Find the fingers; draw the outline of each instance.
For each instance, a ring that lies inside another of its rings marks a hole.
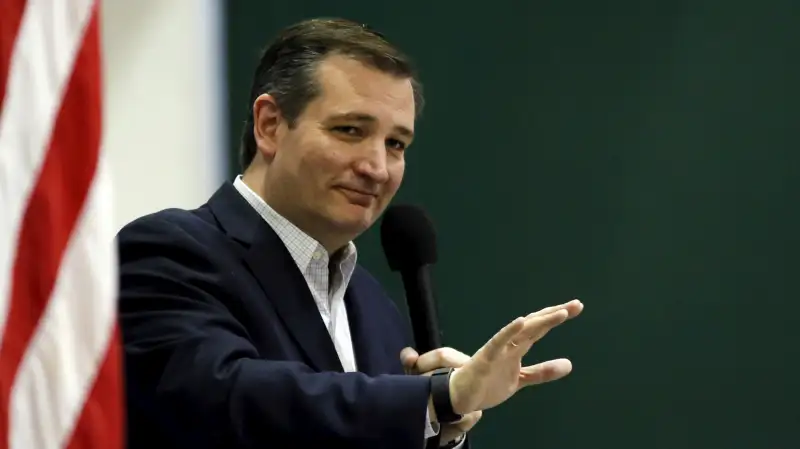
[[[523,329],[519,332],[519,337],[522,341],[517,343],[531,344],[542,338],[550,330],[566,321],[570,314],[564,309],[559,309],[548,314],[535,316],[526,320]]]
[[[439,368],[458,368],[470,360],[469,356],[449,347],[444,347],[430,351],[419,356],[416,362],[416,370],[422,373],[426,373]]]
[[[549,314],[556,311],[565,309],[568,313],[568,319],[573,318],[581,313],[583,309],[583,305],[581,301],[577,299],[570,300],[571,301],[558,305],[545,308],[533,313],[529,314],[526,318],[531,318],[535,316],[540,316]]]
[[[401,362],[405,370],[406,374],[415,374],[419,372],[415,368],[419,355],[413,348],[407,347],[401,351],[400,356]]]
[[[482,416],[482,411],[478,410],[464,415],[461,420],[451,423],[442,425],[442,434],[449,430],[454,430],[457,436],[468,432],[475,426]]]
[[[494,360],[506,351],[510,349],[520,356],[525,354],[535,342],[542,338],[553,328],[561,324],[569,318],[570,314],[568,307],[554,306],[549,313],[535,313],[523,318],[518,318],[498,332],[479,352],[489,361]]]
[[[561,309],[548,314],[524,319],[523,328],[515,335],[514,335],[509,343],[510,347],[508,349],[520,357],[529,351],[532,345],[543,337],[553,328],[566,321],[568,314],[565,310]]]
[[[537,312],[532,313],[525,317],[518,318],[507,325],[491,338],[478,352],[488,361],[495,360],[509,348],[522,354],[526,353],[534,343],[546,335],[552,328],[561,324],[568,319],[575,317],[583,311],[583,303],[576,299],[563,304],[545,308]]]
[[[520,388],[536,385],[561,379],[570,373],[572,369],[572,363],[567,359],[556,359],[534,365],[521,368],[519,382]]]
[[[459,368],[471,358],[469,356],[449,347],[439,348],[420,355],[413,348],[407,347],[401,351],[400,356],[401,362],[407,374],[415,374],[426,373],[441,368]]]
[[[560,305],[546,308],[531,314],[526,317],[526,324],[519,337],[515,337],[514,344],[514,349],[521,354],[527,353],[533,344],[545,336],[551,329],[580,314],[583,309],[583,304],[577,299]]]
[[[501,355],[502,355],[511,342],[514,337],[523,329],[526,322],[525,318],[519,317],[504,327],[497,333],[483,346],[479,352],[485,357],[488,362],[496,359]]]
[[[472,429],[482,417],[482,411],[476,411],[464,415],[462,419],[456,422],[441,425],[440,436],[441,434],[440,444],[449,443],[463,437],[463,435]]]

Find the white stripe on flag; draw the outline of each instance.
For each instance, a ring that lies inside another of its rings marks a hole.
[[[5,98],[0,98],[0,449],[123,449],[122,373],[121,375],[120,342],[116,324],[117,264],[112,220],[111,187],[101,147],[102,142],[102,108],[99,50],[99,8],[93,0],[17,0],[12,10],[24,11],[21,16],[16,15],[6,22],[12,24],[0,33],[0,80],[6,79]],[[13,18],[21,18],[18,31]]]
[[[31,193],[47,150],[55,120],[92,7],[92,0],[28,0],[10,63],[6,95],[0,115],[0,210],[4,216],[0,220],[0,342],[3,337],[8,310],[11,280],[19,228]]]
[[[110,183],[105,163],[101,157],[86,207],[74,232],[61,266],[58,279],[47,309],[33,338],[20,368],[11,399],[10,449],[51,448],[65,447],[94,381],[97,370],[105,355],[116,317],[117,276],[116,271],[116,252],[111,240],[114,233],[110,210],[111,202]]]

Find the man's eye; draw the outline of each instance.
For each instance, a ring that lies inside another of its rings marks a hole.
[[[337,126],[333,128],[334,132],[350,136],[361,136],[361,131],[358,127],[350,126]]]
[[[406,148],[406,144],[403,142],[399,140],[395,139],[387,139],[386,144],[388,148],[396,150],[403,150]]]

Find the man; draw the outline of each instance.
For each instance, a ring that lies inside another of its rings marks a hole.
[[[294,448],[327,447],[368,448],[419,448],[431,437],[443,447],[467,447],[466,432],[479,420],[482,411],[500,404],[522,387],[561,378],[572,369],[568,361],[560,359],[521,369],[521,358],[548,330],[582,311],[578,300],[513,320],[471,357],[449,348],[419,355],[411,348],[406,323],[378,283],[359,265],[353,240],[374,223],[399,188],[404,172],[404,153],[413,140],[415,118],[422,97],[408,60],[377,33],[345,20],[308,20],[285,29],[264,53],[255,75],[250,113],[242,140],[243,175],[222,186],[205,205],[195,210],[166,210],[136,220],[120,231],[121,296],[120,306],[127,370],[130,448]]]

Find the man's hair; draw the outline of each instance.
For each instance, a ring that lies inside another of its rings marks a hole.
[[[253,103],[258,96],[267,93],[273,96],[289,127],[294,127],[298,118],[313,99],[321,93],[316,77],[316,68],[321,61],[330,55],[344,55],[385,73],[404,78],[411,78],[417,115],[421,112],[423,101],[421,87],[412,64],[408,57],[390,43],[379,33],[362,24],[339,18],[324,19],[319,18],[302,21],[283,29],[263,53],[255,73],[250,95],[248,113],[241,139],[240,160],[243,170],[249,166],[256,154],[256,145],[254,133]]]

